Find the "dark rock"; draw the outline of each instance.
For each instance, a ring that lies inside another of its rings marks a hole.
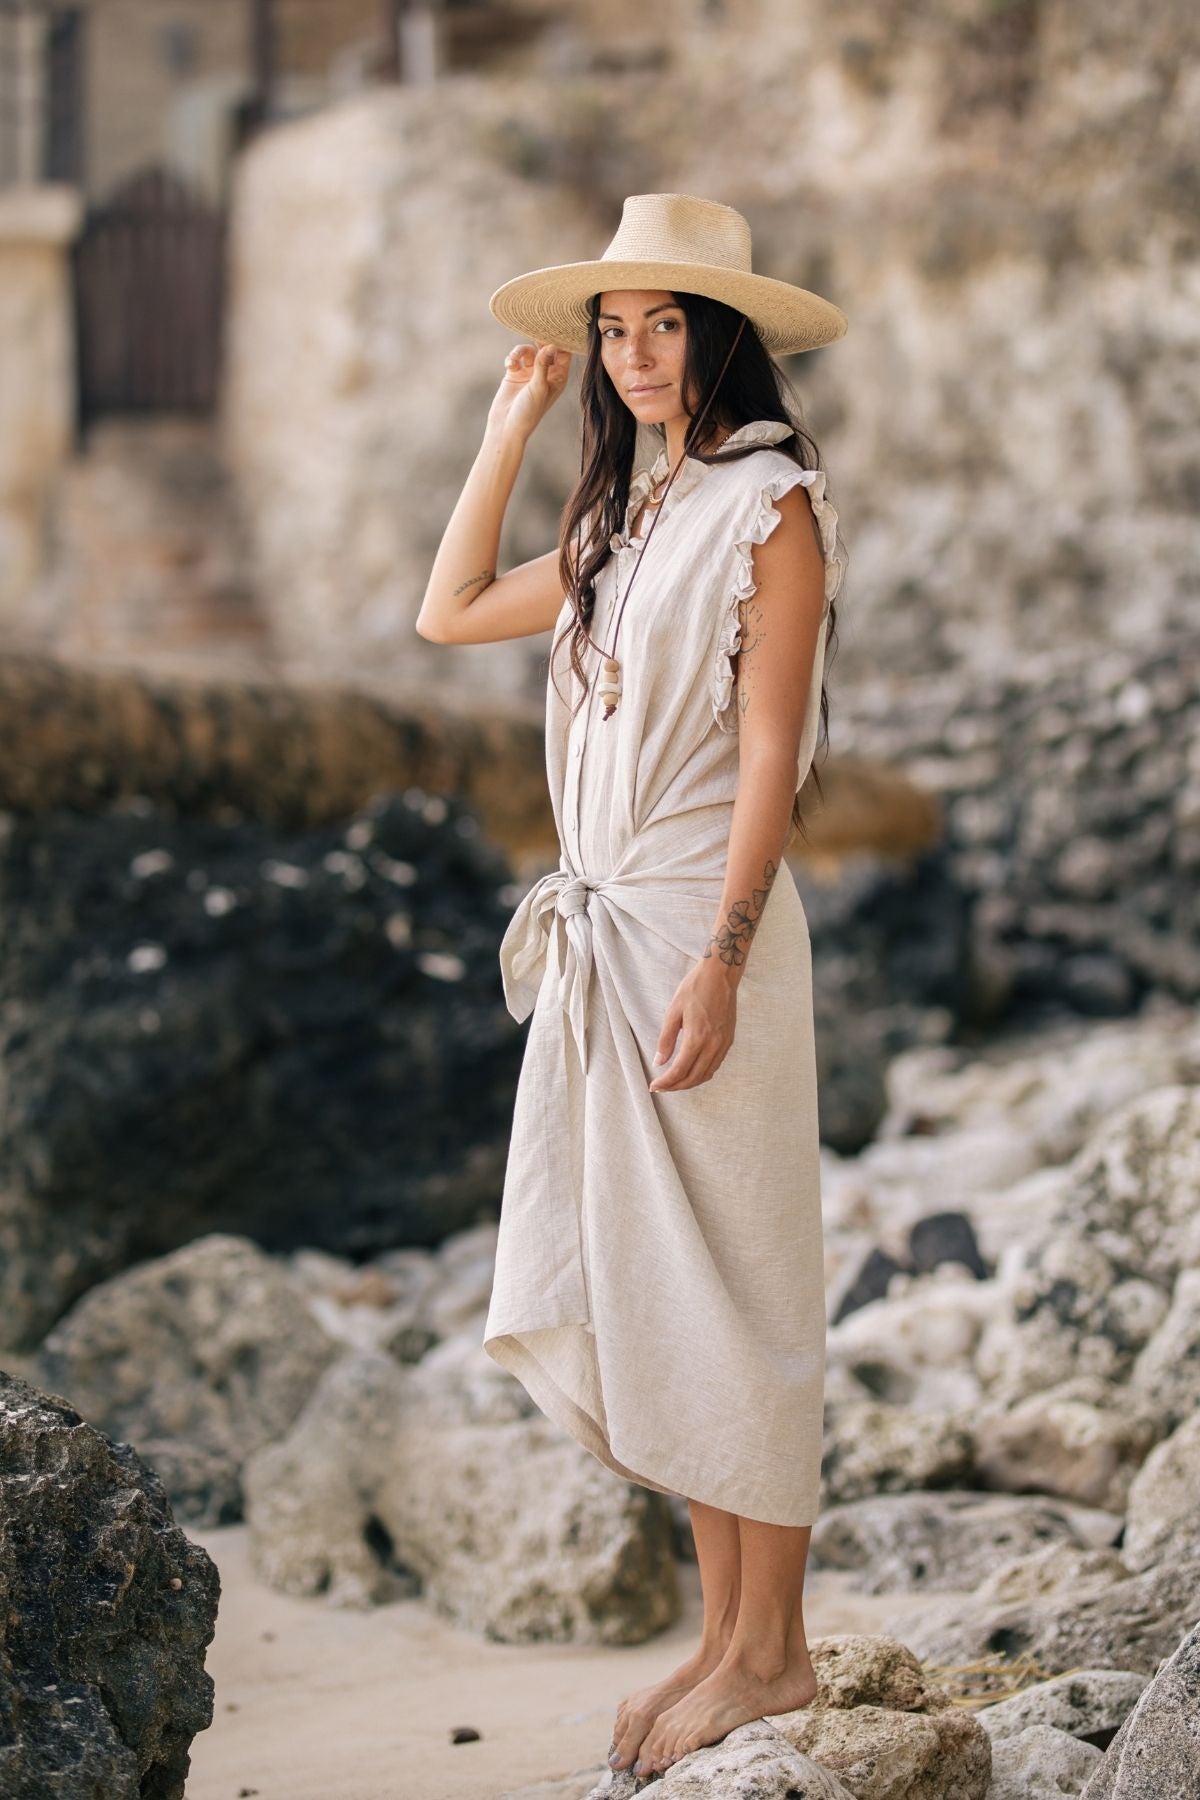
[[[504,1006],[496,949],[516,899],[504,860],[482,842],[475,817],[439,797],[416,791],[380,801],[347,825],[285,838],[254,822],[173,818],[146,805],[87,817],[58,813],[12,823],[0,850],[0,1047],[5,1069],[0,1140],[0,1310],[10,1348],[29,1346],[81,1291],[119,1269],[213,1231],[239,1231],[272,1251],[312,1245],[362,1258],[390,1246],[431,1244],[497,1210],[523,1036]]]
[[[930,671],[926,639],[922,638],[922,674],[852,683],[840,697],[841,749],[867,761],[882,762],[925,788],[941,802],[947,827],[939,852],[946,882],[962,897],[967,921],[964,993],[954,1004],[966,1024],[981,1027],[1000,1019],[1028,1025],[1059,1013],[1110,1016],[1133,1014],[1155,992],[1191,1003],[1200,997],[1200,943],[1197,939],[1194,878],[1200,806],[1187,755],[1200,734],[1200,690],[1182,674],[1196,664],[1200,649],[1193,629],[1174,629],[1151,644],[1110,645],[1100,657],[1090,643],[1058,648],[1051,659],[1026,658],[989,677],[979,666]]]
[[[220,1587],[216,1566],[176,1527],[162,1486],[129,1445],[108,1441],[57,1395],[46,1395],[0,1370],[0,1793],[8,1800],[180,1800],[189,1768],[191,1739],[213,1721],[213,1682],[204,1669],[205,1651],[213,1636]]]
[[[914,1223],[909,1236],[909,1250],[912,1267],[919,1272],[930,1272],[941,1264],[950,1262],[961,1264],[980,1280],[986,1279],[991,1272],[980,1251],[971,1220],[961,1212],[948,1211],[928,1214]]]
[[[882,1072],[894,1054],[917,1043],[942,1042],[952,1033],[963,1006],[967,975],[968,917],[965,899],[939,852],[919,855],[910,865],[863,854],[846,858],[835,882],[813,881],[800,865],[795,872],[811,934],[822,1140],[843,1155],[855,1154],[872,1138],[887,1106]]]
[[[855,1276],[843,1293],[831,1323],[836,1324],[850,1314],[873,1301],[886,1296],[891,1277],[906,1267],[878,1246],[872,1246],[865,1256]]]

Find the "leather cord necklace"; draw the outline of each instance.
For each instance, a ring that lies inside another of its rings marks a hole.
[[[596,644],[584,625],[583,630],[588,643],[598,652],[601,659],[592,683],[604,703],[603,720],[609,719],[616,710],[622,691],[621,665],[615,654],[618,633],[625,605],[654,531],[664,511],[666,499],[675,478],[688,456],[686,442],[679,461],[671,472],[641,546],[617,613],[609,647],[605,650]],[[704,406],[689,425],[687,436],[694,441],[700,424],[712,405],[746,322],[743,317],[739,324],[720,372]],[[580,567],[582,522],[577,531],[575,569]],[[581,449],[581,480],[583,471],[583,454]]]

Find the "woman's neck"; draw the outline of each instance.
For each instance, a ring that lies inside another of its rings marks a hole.
[[[651,500],[659,498],[671,471],[679,465],[687,432],[691,423],[690,418],[679,421],[669,420],[666,427],[667,474],[652,493]],[[705,441],[698,447],[706,454],[710,454],[720,447],[732,429],[722,425],[709,428]]]

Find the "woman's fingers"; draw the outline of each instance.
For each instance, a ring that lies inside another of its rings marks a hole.
[[[719,1046],[709,1044],[706,1035],[690,1031],[685,1027],[679,1039],[669,1070],[663,1069],[650,1085],[650,1092],[658,1092],[696,1085],[702,1080]]]
[[[712,1077],[723,1061],[732,1042],[713,1030],[711,1023],[688,1025],[681,1008],[674,1006],[667,1016],[657,1049],[660,1059],[655,1065],[657,1072],[650,1083],[649,1092],[660,1092],[695,1086]]]
[[[570,353],[560,350],[552,344],[545,343],[537,346],[526,344],[515,346],[505,356],[505,374],[523,381],[543,397],[555,395],[565,383],[569,371]]]

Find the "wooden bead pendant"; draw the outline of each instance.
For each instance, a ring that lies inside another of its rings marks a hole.
[[[606,658],[603,663],[604,677],[598,689],[600,699],[604,704],[603,718],[608,719],[616,709],[622,690],[620,663],[614,658]]]

